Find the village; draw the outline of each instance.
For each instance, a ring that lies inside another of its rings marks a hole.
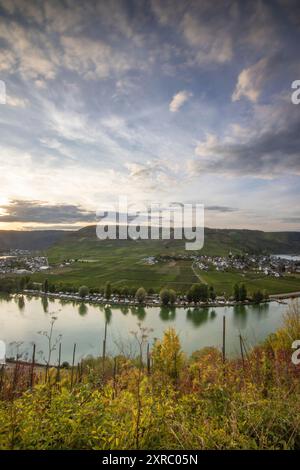
[[[26,250],[20,250],[16,249],[14,250],[10,250],[0,255],[0,274],[8,274],[25,275],[34,273],[39,272],[44,272],[49,270],[50,268],[47,257],[43,256],[37,256]]]
[[[289,274],[300,273],[300,261],[275,255],[252,255],[248,254],[238,255],[233,255],[230,251],[228,256],[211,256],[203,255],[199,256],[195,255],[187,255],[187,254],[172,256],[167,255],[151,256],[143,259],[144,262],[149,265],[153,265],[159,262],[167,262],[181,260],[189,260],[193,262],[194,266],[203,271],[208,271],[212,270],[222,272],[230,271],[251,272],[277,278],[281,277],[285,274]]]

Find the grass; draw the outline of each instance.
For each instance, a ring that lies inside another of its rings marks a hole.
[[[232,288],[235,283],[244,283],[250,293],[257,290],[265,290],[270,294],[274,294],[300,291],[300,275],[289,275],[279,278],[268,277],[262,274],[251,273],[251,272],[244,274],[237,272],[200,271],[200,276],[209,284],[214,286],[217,293],[222,295],[225,291],[228,294],[232,293]]]
[[[132,256],[119,258],[116,254],[114,256],[109,255],[93,262],[88,263],[76,262],[69,267],[52,269],[51,273],[37,273],[32,276],[32,279],[37,282],[41,282],[47,277],[50,282],[68,284],[76,286],[87,285],[90,287],[103,287],[108,280],[116,287],[121,287],[126,285],[130,287],[143,286],[147,289],[151,288],[158,289],[164,286],[178,290],[176,291],[186,290],[194,283],[198,280],[192,271],[190,261],[178,261],[174,263],[158,263],[155,265],[147,265],[142,262],[141,258]]]

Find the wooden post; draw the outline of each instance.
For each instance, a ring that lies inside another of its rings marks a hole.
[[[226,328],[226,318],[227,317],[223,316],[223,339],[222,352],[223,362],[225,362],[226,358],[225,342]]]
[[[83,364],[81,359],[79,370],[80,374],[79,377],[79,381],[82,382],[83,374]]]
[[[105,328],[103,344],[103,353],[102,357],[103,363],[103,374],[104,376],[105,369],[105,365],[106,349],[106,345],[107,329],[107,321],[105,321]]]
[[[177,364],[177,353],[175,350],[174,361],[174,374],[175,384],[177,388],[178,380]]]
[[[147,372],[149,376],[151,372],[150,356],[150,347],[148,342],[147,347]]]
[[[58,365],[57,372],[56,381],[59,382],[60,380],[60,374],[61,358],[61,343],[59,343],[59,352]]]
[[[1,394],[2,390],[4,382],[5,367],[4,363],[1,367],[0,374],[0,392]]]
[[[74,371],[75,359],[76,347],[76,343],[74,343],[73,352],[72,364],[71,375],[71,388],[73,387],[73,383]]]
[[[15,365],[13,376],[12,388],[12,392],[13,396],[17,389],[18,380],[19,374],[19,357],[18,353],[17,353]]]
[[[80,373],[80,364],[79,361],[77,365],[76,372],[75,383],[79,383]]]
[[[114,361],[113,378],[113,396],[115,399],[116,393],[116,381],[117,365],[117,357],[114,357]]]
[[[240,343],[240,347],[241,355],[242,359],[243,369],[245,368],[244,356],[243,347],[243,342],[241,334],[239,336]]]
[[[33,344],[32,360],[31,364],[30,373],[30,389],[32,389],[34,385],[34,374],[35,360],[36,346],[37,345]]]

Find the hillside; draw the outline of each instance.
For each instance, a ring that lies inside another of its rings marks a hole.
[[[179,254],[193,254],[185,250],[183,240],[110,240],[100,241],[96,236],[95,226],[88,226],[76,232],[68,233],[48,250],[50,264],[56,266],[47,276],[50,282],[57,284],[66,284],[78,287],[84,284],[94,288],[99,288],[109,281],[117,288],[128,286],[135,288],[142,285],[147,289],[152,288],[157,290],[164,286],[171,287],[177,291],[186,291],[192,283],[199,282],[199,277],[195,273],[190,259],[172,259],[151,264],[145,260],[148,256],[167,255],[174,257]],[[204,248],[201,253],[216,255],[228,255],[229,251],[237,252],[300,253],[300,233],[267,233],[258,231],[240,230],[222,230],[206,228],[205,233],[205,241]],[[267,289],[269,293],[293,292],[299,290],[299,279],[281,279],[276,281],[269,279],[245,279],[241,273],[233,276],[229,273],[228,279],[216,280],[216,291],[221,294],[226,290],[230,293],[235,282],[248,282],[251,289]],[[67,266],[61,267],[60,263],[67,259],[78,260]],[[33,279],[41,283],[46,276],[42,274],[35,274]]]
[[[49,261],[53,268],[48,274],[38,273],[33,274],[33,280],[42,283],[46,275],[52,283],[78,287],[84,285],[94,288],[103,287],[108,280],[117,288],[128,286],[135,288],[142,285],[147,289],[151,288],[158,290],[164,286],[170,287],[179,292],[188,290],[192,283],[198,282],[206,277],[206,282],[215,285],[217,293],[221,294],[225,291],[230,294],[234,283],[239,282],[246,282],[250,290],[265,289],[271,294],[299,291],[299,281],[298,277],[283,278],[276,280],[262,276],[254,278],[250,277],[245,278],[242,273],[219,273],[218,277],[207,277],[207,273],[195,273],[190,259],[173,259],[180,254],[194,254],[185,250],[184,240],[110,240],[100,241],[96,236],[95,226],[89,226],[74,232],[53,231],[40,232],[0,232],[0,249],[17,248],[47,250]],[[204,248],[199,253],[204,254],[226,256],[230,251],[234,253],[245,252],[252,253],[300,254],[300,232],[277,232],[269,233],[260,231],[212,229],[206,227]],[[149,264],[145,258],[160,255],[170,255],[170,260],[160,261],[154,264]],[[72,259],[76,261],[66,266],[60,266],[65,259]]]
[[[12,249],[35,250],[43,250],[48,248],[55,243],[62,239],[62,238],[67,232],[59,230],[51,230],[29,231],[12,231],[0,230],[0,251],[3,251]]]
[[[215,255],[227,255],[229,251],[236,252],[284,254],[291,254],[300,253],[300,232],[268,232],[249,230],[223,229],[217,229],[205,228],[205,239],[204,246],[200,253]],[[128,240],[112,240],[100,241],[96,236],[96,231],[95,226],[88,226],[78,231],[70,233],[56,244],[51,253],[59,255],[59,251],[73,252],[74,254],[78,252],[87,254],[101,246],[120,248],[132,248],[133,244],[144,250],[147,255],[149,249],[164,254],[186,253],[183,240],[140,240],[136,241]]]
[[[99,241],[96,235],[96,230],[94,225],[76,231],[50,230],[20,231],[0,230],[0,250],[17,249],[38,250],[53,247],[50,254],[55,256],[62,252],[63,259],[70,253],[76,254],[78,252],[88,254],[88,252],[96,250],[102,245],[108,247],[121,248],[132,248],[133,240]],[[235,252],[264,253],[262,252],[278,254],[282,253],[291,254],[300,253],[300,232],[267,232],[251,230],[231,229],[219,229],[205,228],[205,243],[201,253],[205,254],[222,255],[227,254],[230,250]],[[149,249],[166,254],[173,253],[181,253],[185,252],[184,245],[184,241],[171,239],[172,240],[140,240],[133,243],[141,248],[145,248],[146,253]]]

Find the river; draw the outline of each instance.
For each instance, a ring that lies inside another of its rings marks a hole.
[[[183,350],[188,354],[203,347],[210,346],[221,348],[222,336],[222,318],[226,315],[226,351],[229,356],[239,355],[239,336],[240,332],[249,348],[261,341],[280,326],[283,314],[289,306],[273,302],[256,306],[246,306],[188,309],[181,308],[171,309],[156,307],[143,308],[119,307],[106,308],[102,306],[88,305],[82,303],[62,302],[58,300],[34,297],[24,297],[24,302],[16,296],[11,298],[0,297],[0,338],[7,344],[7,357],[16,356],[17,349],[23,357],[30,356],[33,341],[36,345],[38,353],[37,360],[42,362],[47,350],[47,338],[41,333],[49,331],[52,316],[56,317],[53,332],[53,340],[61,334],[62,350],[62,360],[71,362],[73,343],[77,344],[76,360],[89,355],[99,355],[102,348],[105,322],[108,321],[107,346],[107,354],[116,354],[120,352],[131,354],[136,350],[136,343],[132,332],[139,330],[138,323],[151,330],[148,334],[150,343],[156,338],[161,338],[167,327],[174,327],[179,334]],[[57,349],[52,353],[52,363],[57,360]]]

